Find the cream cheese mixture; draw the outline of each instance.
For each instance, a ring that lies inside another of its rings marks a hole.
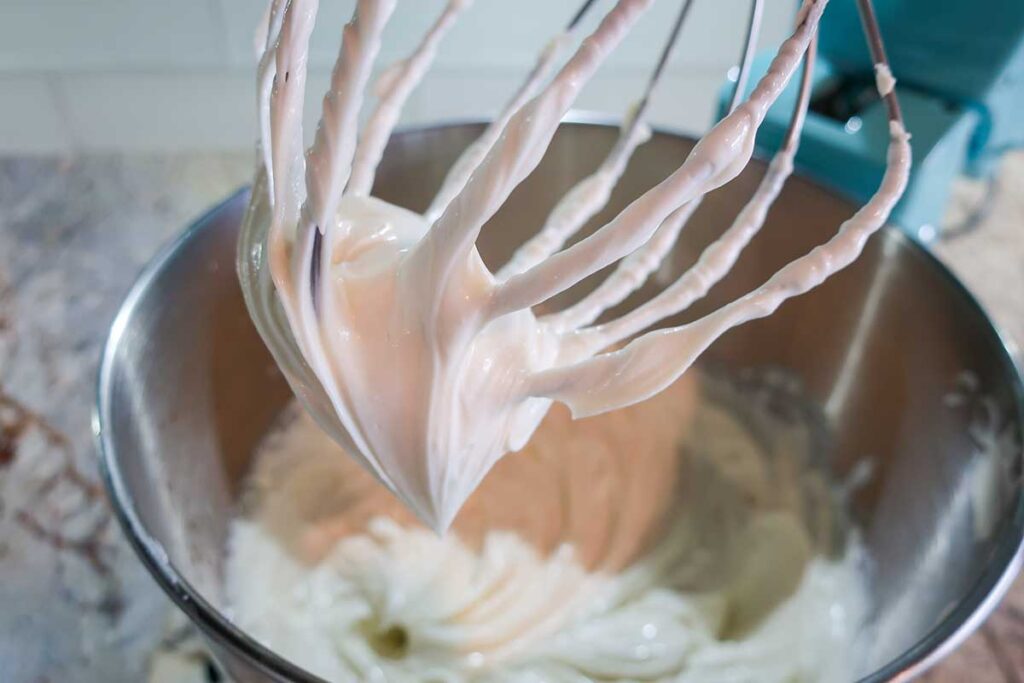
[[[330,681],[429,681],[578,682],[594,680],[797,683],[852,680],[856,661],[856,637],[868,603],[861,577],[856,536],[842,534],[835,495],[814,463],[814,434],[808,423],[751,406],[750,392],[712,378],[697,382],[692,372],[653,400],[593,419],[575,422],[563,407],[553,409],[523,452],[500,462],[458,516],[450,533],[441,537],[425,527],[296,408],[289,409],[259,450],[244,500],[246,515],[233,523],[226,574],[227,593],[233,621],[280,654]]]
[[[750,160],[757,129],[803,59],[816,30],[827,0],[804,0],[795,29],[749,97],[703,137],[677,171],[639,197],[596,233],[563,249],[566,240],[603,205],[632,152],[645,139],[646,126],[629,124],[606,163],[559,204],[544,227],[505,267],[492,274],[474,246],[483,226],[541,159],[562,118],[582,88],[653,0],[618,0],[552,77],[562,51],[574,41],[570,32],[557,35],[503,111],[453,167],[428,211],[423,216],[370,197],[376,165],[404,102],[428,68],[440,40],[469,2],[452,0],[408,58],[386,69],[376,88],[377,104],[361,131],[358,118],[394,0],[359,0],[343,41],[312,148],[303,156],[301,116],[309,38],[317,10],[317,0],[273,0],[267,16],[259,93],[265,180],[272,208],[268,242],[273,280],[297,345],[328,396],[349,442],[346,449],[432,528],[442,532],[504,454],[524,448],[554,402],[567,405],[575,417],[594,415],[643,401],[671,386],[715,339],[736,325],[770,314],[788,298],[806,292],[857,258],[867,238],[882,225],[905,188],[910,162],[909,138],[896,116],[891,122],[888,167],[878,192],[824,244],[786,266],[753,292],[685,326],[652,331],[621,343],[700,298],[733,264],[740,250],[763,223],[765,212],[791,170],[793,148],[781,150],[761,188],[730,230],[702,256],[698,266],[645,305],[617,319],[593,326],[600,313],[621,301],[652,273],[702,196],[734,178]],[[540,318],[531,309],[617,261],[621,266],[595,293],[573,308]],[[879,67],[878,89],[891,97],[891,74]]]

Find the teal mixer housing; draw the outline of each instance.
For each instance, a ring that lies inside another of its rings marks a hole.
[[[993,174],[996,162],[1006,150],[1024,145],[1024,0],[874,0],[874,4],[885,40],[907,127],[912,136],[915,165],[906,194],[893,212],[891,221],[922,242],[929,242],[940,234],[951,183],[960,173],[983,179]],[[861,203],[875,191],[884,171],[888,134],[886,111],[875,89],[874,67],[866,46],[854,0],[831,0],[820,27],[819,54],[813,75],[812,100],[796,161],[799,170]],[[770,153],[781,145],[797,95],[797,78],[769,112],[756,140],[760,150]],[[757,56],[748,82],[753,83],[766,71],[774,52]],[[728,108],[731,84],[722,89],[719,106],[720,115]]]

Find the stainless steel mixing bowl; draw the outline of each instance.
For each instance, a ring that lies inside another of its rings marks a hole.
[[[709,349],[706,358],[732,367],[781,366],[796,372],[824,410],[834,431],[833,468],[841,475],[866,455],[877,463],[870,483],[856,494],[852,507],[874,562],[870,588],[874,622],[860,673],[865,681],[903,679],[920,672],[955,647],[993,608],[1020,567],[1024,521],[1020,435],[1024,414],[1024,386],[1007,348],[976,302],[939,262],[893,229],[876,235],[859,261],[820,288],[783,306],[775,316],[736,329]],[[238,681],[317,680],[235,628],[225,612],[220,582],[227,526],[253,448],[291,392],[249,318],[235,274],[236,241],[249,194],[242,190],[202,218],[152,262],[134,286],[115,321],[101,362],[96,435],[111,499],[132,543],[161,586],[202,630],[221,662]],[[757,284],[784,261],[827,238],[853,207],[808,179],[793,178],[730,277],[687,316],[693,316]],[[522,241],[570,184],[594,168],[616,136],[615,126],[578,122],[562,127],[543,162],[484,231],[482,254],[493,263]],[[455,156],[482,129],[480,124],[457,124],[403,132],[391,141],[375,189],[380,197],[414,209],[423,209]],[[709,196],[682,237],[671,262],[674,273],[693,261],[699,250],[731,220],[763,172],[765,164],[755,161],[736,181]],[[693,143],[684,137],[661,133],[639,151],[602,218],[607,218],[678,165]],[[992,415],[1006,438],[1004,449],[981,448],[971,428]],[[626,305],[651,294],[647,288]]]

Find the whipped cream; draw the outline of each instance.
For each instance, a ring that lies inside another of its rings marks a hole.
[[[524,451],[500,463],[456,519],[452,532],[441,538],[423,526],[296,409],[289,411],[258,453],[246,496],[247,516],[233,522],[226,573],[227,596],[235,622],[282,655],[329,681],[550,681],[617,680],[650,681],[849,681],[855,674],[856,636],[868,604],[858,566],[860,550],[852,534],[840,559],[826,559],[824,552],[842,543],[823,530],[836,528],[819,493],[828,489],[820,473],[808,470],[809,425],[755,412],[757,425],[742,422],[728,401],[745,395],[708,379],[702,390],[691,374],[651,401],[589,421],[573,422],[564,407],[553,410]]]
[[[896,85],[896,80],[887,64],[883,63],[875,64],[876,88],[880,95],[884,97],[892,92]]]
[[[438,41],[467,3],[452,1],[410,57],[385,71],[370,124],[359,133],[359,112],[394,0],[360,0],[344,39],[313,146],[303,158],[301,116],[309,33],[316,15],[316,0],[273,1],[267,17],[267,49],[260,65],[260,113],[266,177],[273,207],[268,242],[272,276],[297,345],[324,388],[350,441],[347,450],[431,527],[442,532],[502,455],[523,448],[554,401],[566,404],[578,418],[644,401],[673,383],[714,340],[734,326],[772,313],[784,300],[805,292],[853,261],[903,193],[910,164],[909,138],[898,122],[892,122],[888,169],[877,194],[828,242],[789,264],[753,292],[686,326],[647,333],[618,349],[623,341],[699,298],[733,265],[740,250],[764,222],[764,214],[792,169],[792,149],[784,149],[735,225],[703,256],[698,266],[645,305],[608,324],[590,325],[603,311],[624,299],[652,272],[703,195],[735,177],[751,159],[757,129],[799,65],[816,31],[826,0],[804,0],[796,28],[748,98],[707,133],[676,172],[638,198],[596,233],[564,249],[565,240],[603,205],[633,150],[644,140],[646,127],[629,125],[605,164],[565,197],[538,234],[495,276],[484,264],[474,244],[484,224],[539,162],[563,117],[581,89],[652,1],[619,0],[555,75],[543,84],[572,35],[558,34],[502,113],[456,164],[423,217],[369,196],[375,166],[404,101],[428,68]],[[617,261],[621,266],[594,294],[567,311],[539,319],[531,309]]]

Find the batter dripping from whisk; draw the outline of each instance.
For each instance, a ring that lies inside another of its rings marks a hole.
[[[868,32],[891,125],[887,170],[877,193],[829,241],[783,268],[757,289],[689,325],[642,334],[618,350],[608,350],[651,325],[686,308],[728,272],[791,172],[796,135],[779,151],[758,191],[728,231],[704,253],[696,266],[654,299],[619,318],[593,326],[602,311],[620,302],[654,270],[702,196],[734,178],[750,160],[757,129],[809,50],[827,0],[804,0],[795,29],[749,97],[705,135],[678,170],[646,192],[595,233],[563,250],[562,244],[605,203],[630,154],[644,138],[643,103],[624,126],[621,139],[601,168],[567,195],[538,234],[495,275],[483,264],[475,245],[482,227],[541,159],[562,118],[581,89],[653,0],[619,0],[555,75],[544,85],[570,38],[568,31],[555,38],[505,110],[453,167],[429,210],[422,216],[369,196],[377,163],[406,97],[427,69],[438,43],[469,1],[452,0],[412,56],[385,71],[379,82],[377,107],[360,133],[358,123],[363,97],[395,0],[359,0],[331,78],[314,144],[303,159],[301,117],[309,37],[317,10],[317,0],[273,0],[268,14],[266,50],[260,64],[260,113],[266,182],[272,208],[269,245],[272,276],[299,349],[317,375],[351,441],[350,451],[424,521],[441,532],[503,454],[523,448],[554,400],[565,403],[577,417],[597,414],[648,399],[674,382],[712,342],[733,326],[770,314],[786,299],[805,292],[853,261],[902,195],[910,169],[910,150],[877,33]],[[571,308],[539,318],[531,309],[618,260],[619,268],[596,291]],[[792,130],[799,133],[800,108]]]

